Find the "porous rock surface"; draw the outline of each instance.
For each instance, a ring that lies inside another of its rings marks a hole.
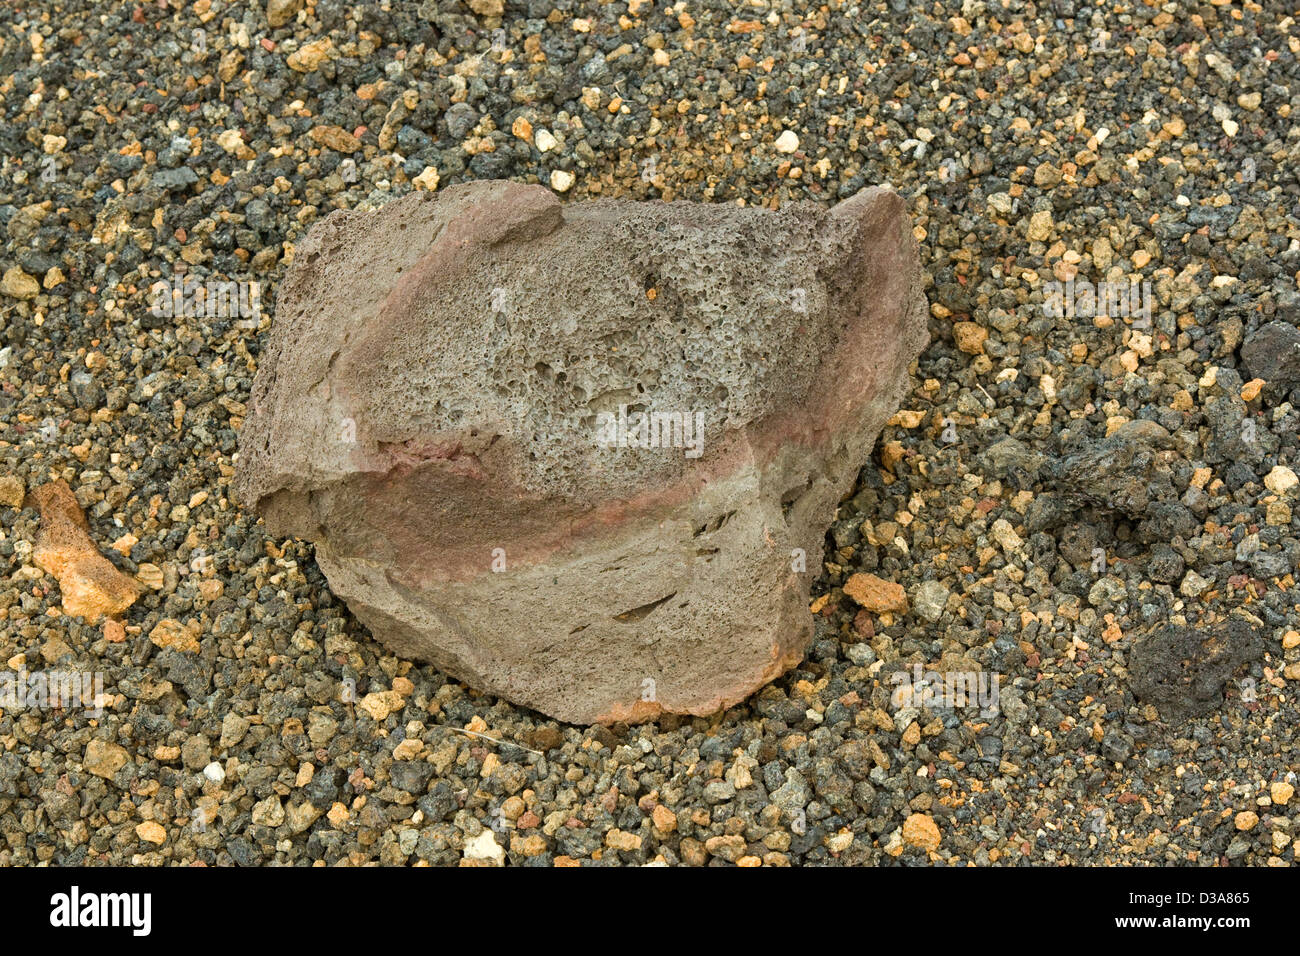
[[[719,205],[601,201],[563,206],[547,189],[493,180],[408,196],[372,213],[337,211],[311,229],[283,285],[240,442],[235,495],[262,515],[271,534],[309,538],[332,589],[376,636],[400,655],[427,660],[471,685],[574,723],[640,721],[668,712],[704,715],[735,703],[800,661],[812,634],[809,586],[819,571],[826,528],[907,387],[909,365],[928,340],[916,249],[902,200],[887,188],[870,188],[830,209],[806,202],[775,211]],[[704,424],[694,453],[665,430],[665,447],[608,447],[600,429],[641,412],[680,414]]]
[[[1234,616],[1215,626],[1204,629],[1168,624],[1147,635],[1134,646],[1129,667],[1131,689],[1139,699],[1154,704],[1167,720],[1184,720],[1213,712],[1223,704],[1225,687],[1230,678],[1246,664],[1256,661],[1265,653],[1259,619]]]

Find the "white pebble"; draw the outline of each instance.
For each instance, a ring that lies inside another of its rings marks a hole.
[[[1296,486],[1300,482],[1293,470],[1281,464],[1273,468],[1264,480],[1265,486],[1275,494],[1283,494]]]
[[[575,179],[574,174],[568,171],[556,169],[552,172],[550,178],[551,187],[558,192],[566,192],[574,185]]]
[[[777,151],[786,154],[792,154],[799,148],[800,142],[798,136],[791,130],[785,130],[777,139],[774,144]]]
[[[490,829],[483,829],[478,836],[466,841],[464,848],[464,857],[470,859],[491,860],[499,864],[504,862],[505,853],[503,848],[498,844],[493,833]]]

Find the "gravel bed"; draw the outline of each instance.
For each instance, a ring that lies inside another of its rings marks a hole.
[[[102,708],[4,707],[0,721],[0,864],[485,865],[1291,864],[1295,861],[1300,611],[1292,590],[1300,546],[1296,472],[1300,458],[1300,125],[1299,12],[1288,4],[870,3],[456,0],[400,2],[13,0],[0,10],[0,658],[11,675],[77,671],[102,677]],[[546,184],[567,198],[630,197],[754,204],[832,203],[869,184],[891,183],[908,201],[926,275],[932,343],[916,364],[914,386],[829,531],[827,562],[814,591],[818,633],[804,663],[744,704],[715,717],[600,729],[560,725],[386,653],[331,594],[306,544],[273,540],[228,498],[238,434],[280,281],[309,225],[334,209],[369,209],[410,191],[488,177]],[[148,589],[117,624],[67,617],[56,581],[31,560],[39,519],[27,493],[57,477],[71,485],[104,555]],[[258,283],[259,316],[158,315],[155,283]],[[997,677],[996,703],[925,699],[910,680],[933,670]],[[856,573],[902,587],[907,611],[869,610],[851,596]],[[1086,281],[1138,293],[1128,308],[1059,301]]]

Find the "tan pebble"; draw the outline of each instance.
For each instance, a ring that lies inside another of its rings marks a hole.
[[[252,159],[257,156],[252,149],[245,143],[239,130],[235,129],[226,129],[216,137],[217,144],[228,154],[243,160]]]
[[[135,829],[137,836],[142,840],[159,845],[163,844],[166,840],[166,832],[162,826],[156,822],[152,821],[147,821],[138,825]]]
[[[23,480],[17,476],[7,475],[0,478],[0,505],[15,509],[21,509],[25,494],[25,488]]]
[[[334,828],[341,828],[348,819],[349,812],[346,806],[340,802],[335,802],[327,814],[327,818]]]
[[[502,812],[506,819],[512,821],[517,821],[523,813],[526,807],[523,799],[516,795],[507,798],[501,805]]]
[[[307,73],[317,70],[329,55],[333,48],[330,38],[323,38],[303,45],[287,57],[287,65],[296,72]]]
[[[791,130],[784,130],[777,139],[774,144],[776,150],[781,153],[786,154],[791,154],[795,152],[799,149],[800,141],[798,135]]]
[[[1283,465],[1279,465],[1274,467],[1264,479],[1266,488],[1276,494],[1283,494],[1295,487],[1300,481],[1291,469]]]
[[[127,751],[121,746],[109,741],[93,739],[86,746],[82,761],[85,770],[104,779],[111,779],[130,759]]]
[[[1042,210],[1032,215],[1028,226],[1027,238],[1032,241],[1045,241],[1052,235],[1054,224],[1051,212],[1047,210]]]
[[[901,585],[887,581],[868,573],[854,573],[843,586],[844,593],[866,610],[877,613],[886,612],[905,612],[908,606],[905,590]]]
[[[988,337],[988,331],[975,322],[964,321],[955,323],[953,327],[954,336],[958,349],[965,353],[975,355],[982,354],[984,350],[983,346]]]
[[[302,0],[267,0],[266,10],[268,23],[271,27],[276,28],[284,25],[294,18],[302,5]]]
[[[21,268],[14,266],[5,271],[0,282],[0,293],[10,297],[25,300],[35,298],[40,292],[40,285],[36,279],[24,272]]]
[[[997,519],[989,531],[991,535],[1008,555],[1016,554],[1020,552],[1023,546],[1023,540],[1014,530],[1013,526],[1005,519]]]
[[[904,428],[911,429],[918,427],[924,419],[926,412],[923,410],[913,410],[901,409],[889,420],[888,424],[892,426],[899,426]]]
[[[392,691],[384,691],[380,692],[372,692],[364,696],[359,703],[361,709],[377,722],[383,721],[393,711],[401,708],[403,704],[400,695]]]
[[[746,845],[744,838],[738,835],[721,835],[708,838],[705,842],[704,849],[709,855],[721,858],[733,862],[743,856]]]
[[[881,449],[881,462],[883,467],[890,471],[894,471],[895,465],[905,456],[905,449],[901,442],[893,441],[884,443]]]
[[[606,834],[605,845],[612,849],[624,851],[632,851],[641,849],[642,839],[639,835],[625,832],[616,828],[611,830]]]
[[[939,847],[941,840],[940,832],[935,822],[929,815],[914,813],[907,818],[902,829],[902,840],[909,845],[920,848],[928,852],[934,852]]]
[[[662,833],[670,833],[675,831],[677,827],[677,818],[668,808],[662,805],[656,805],[651,814],[655,828]]]
[[[273,794],[254,804],[251,810],[251,820],[255,825],[273,828],[280,826],[284,822],[285,816],[283,807],[279,797]]]
[[[525,857],[536,857],[547,851],[546,839],[537,834],[515,835],[511,838],[511,851]]]
[[[198,653],[200,649],[197,637],[201,630],[201,626],[196,620],[184,625],[173,619],[163,619],[158,622],[149,634],[150,641],[159,648],[172,649],[183,652]]]
[[[393,751],[393,757],[397,760],[412,760],[419,757],[424,747],[423,742],[417,738],[407,738],[400,743]]]
[[[562,193],[566,192],[574,185],[575,177],[573,173],[566,170],[557,169],[552,171],[550,178],[551,187],[556,191]]]
[[[139,582],[151,590],[160,590],[164,583],[164,575],[161,569],[149,562],[138,565],[136,577]]]
[[[338,152],[351,153],[360,148],[360,141],[351,134],[337,126],[316,126],[310,132],[310,138],[316,143]]]

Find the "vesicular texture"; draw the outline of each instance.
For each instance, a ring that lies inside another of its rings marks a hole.
[[[907,387],[908,366],[927,342],[926,310],[915,246],[902,199],[885,188],[869,188],[830,209],[804,202],[777,211],[724,205],[599,201],[564,206],[545,188],[492,180],[407,196],[374,213],[334,212],[309,232],[285,281],[240,442],[236,495],[263,515],[271,533],[309,538],[332,589],[375,636],[401,655],[427,660],[475,687],[578,723],[646,720],[665,712],[704,715],[737,702],[799,661],[810,639],[809,588],[820,567],[825,530]]]

